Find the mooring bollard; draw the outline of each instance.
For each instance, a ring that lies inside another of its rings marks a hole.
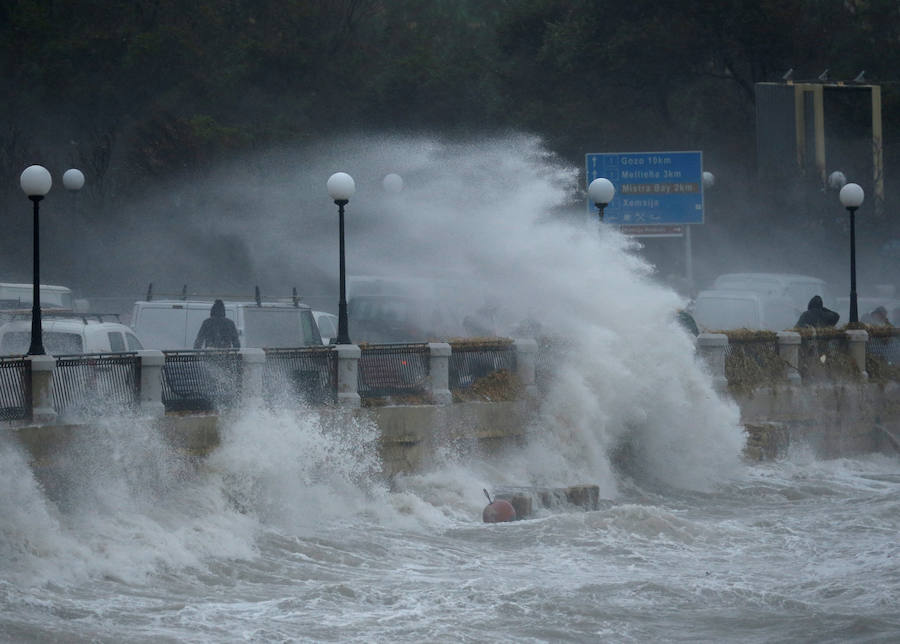
[[[517,354],[516,358],[517,364],[517,376],[521,384],[524,388],[526,396],[533,398],[537,397],[538,393],[536,383],[536,363],[538,348],[537,342],[533,339],[516,339],[514,342]]]
[[[716,390],[721,393],[726,392],[728,383],[725,373],[725,354],[728,343],[728,337],[724,334],[701,333],[697,339],[697,349],[706,362],[711,372]]]
[[[337,378],[337,401],[339,407],[352,408],[358,408],[362,405],[358,391],[358,363],[362,352],[358,345],[336,345],[335,349],[338,354]]]
[[[141,386],[139,400],[140,410],[143,415],[151,417],[161,417],[165,415],[165,407],[162,401],[162,369],[165,363],[165,355],[162,351],[154,350],[139,350],[138,354],[141,369],[140,382]]]
[[[54,390],[54,376],[56,368],[56,359],[49,355],[31,355],[26,357],[31,363],[32,418],[32,422],[36,424],[47,424],[54,423],[57,419],[53,398]]]
[[[868,332],[862,329],[854,329],[845,331],[848,342],[848,349],[851,357],[859,370],[862,380],[868,380],[868,374],[866,370],[866,346],[868,339]]]
[[[441,405],[450,404],[452,401],[452,395],[449,389],[449,362],[452,351],[451,346],[447,343],[428,343],[430,354],[429,370],[430,374],[431,397],[434,404]]]
[[[780,331],[777,335],[779,357],[785,362],[785,374],[788,380],[792,384],[799,385],[801,382],[801,377],[799,371],[799,349],[801,342],[801,336],[798,332]]]
[[[259,402],[262,398],[263,384],[263,371],[266,358],[264,350],[259,348],[245,348],[238,350],[241,356],[242,364],[241,396],[244,402],[254,404]]]

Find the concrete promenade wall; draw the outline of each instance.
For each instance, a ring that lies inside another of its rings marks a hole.
[[[509,446],[523,444],[533,405],[525,400],[502,402],[460,402],[448,405],[411,405],[348,409],[334,408],[299,412],[319,414],[327,432],[328,423],[372,422],[380,429],[379,449],[385,477],[389,478],[399,473],[415,472],[427,467],[441,446],[453,445],[454,450],[472,454],[492,454]],[[144,418],[147,426],[160,432],[174,451],[186,456],[201,459],[220,446],[222,435],[221,423],[228,422],[228,417],[214,414],[170,415],[160,418]],[[91,424],[59,424],[55,425],[26,425],[5,430],[13,432],[28,451],[35,469],[49,468],[69,458],[67,448],[73,444],[78,432],[91,431]],[[134,422],[126,418],[121,422]]]
[[[749,392],[732,394],[741,411],[741,421],[748,433],[747,454],[754,458],[773,458],[783,454],[791,446],[802,445],[810,447],[817,456],[828,458],[870,452],[900,453],[900,444],[896,443],[900,435],[900,383],[890,381],[881,383],[868,382],[796,385],[780,385],[757,388]]]

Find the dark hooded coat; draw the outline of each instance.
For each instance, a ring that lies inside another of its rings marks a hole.
[[[839,314],[824,307],[822,299],[819,295],[814,295],[808,303],[808,309],[801,315],[794,327],[826,327],[835,326],[840,318]]]
[[[222,300],[216,300],[211,308],[210,315],[202,324],[194,343],[194,349],[211,348],[240,348],[240,343],[238,333],[234,322],[226,317],[224,304]]]

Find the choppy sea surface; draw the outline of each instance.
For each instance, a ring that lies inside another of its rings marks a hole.
[[[798,448],[779,462],[740,465],[734,476],[704,492],[686,491],[620,474],[616,495],[593,512],[565,506],[539,510],[531,518],[507,524],[482,524],[483,488],[491,467],[471,468],[449,459],[426,474],[396,479],[391,487],[368,474],[366,462],[335,466],[343,448],[307,427],[308,435],[288,445],[306,452],[292,457],[258,448],[235,444],[230,457],[212,459],[201,467],[163,455],[165,447],[152,441],[113,440],[101,431],[70,454],[83,460],[39,483],[17,444],[5,439],[0,446],[3,521],[0,530],[0,640],[13,642],[594,641],[888,642],[900,639],[900,460],[884,456],[820,461]],[[285,418],[269,417],[243,422],[268,422],[285,427]],[[48,488],[59,475],[65,477],[63,491]]]

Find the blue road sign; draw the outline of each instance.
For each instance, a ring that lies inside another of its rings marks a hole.
[[[605,177],[615,185],[616,192],[612,202],[604,209],[604,223],[626,226],[645,226],[702,224],[704,220],[702,169],[702,152],[696,151],[680,152],[616,153],[586,153],[586,169],[587,185],[596,178]],[[596,215],[598,211],[595,205],[589,201],[588,210]]]

